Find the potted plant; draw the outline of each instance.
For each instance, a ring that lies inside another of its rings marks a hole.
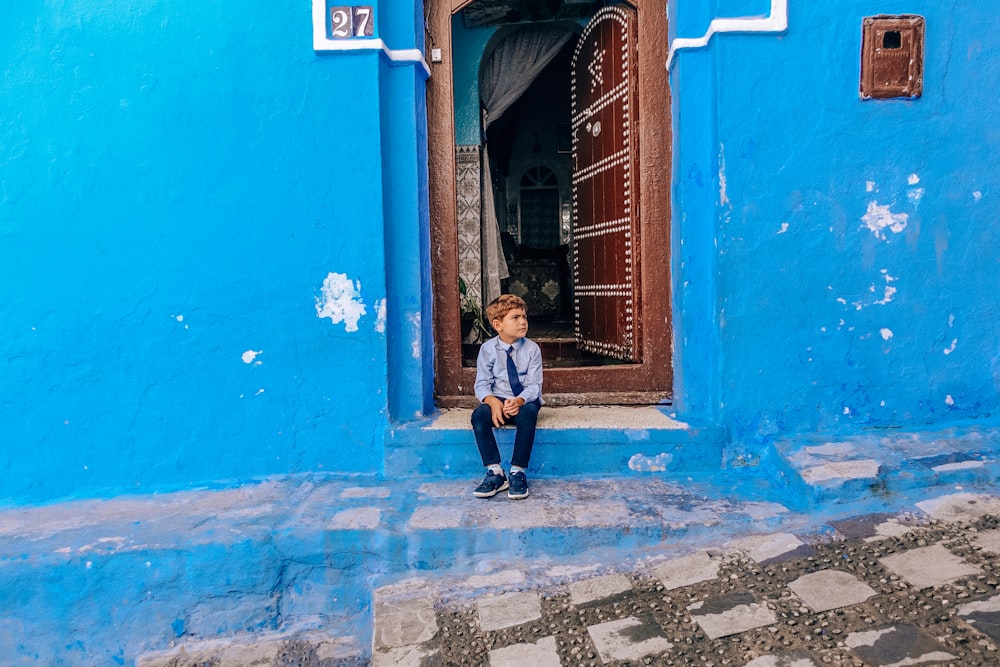
[[[490,329],[485,320],[485,313],[481,303],[475,295],[469,293],[468,286],[463,279],[459,277],[459,288],[461,300],[461,314],[463,343],[475,344],[490,338],[491,334]]]

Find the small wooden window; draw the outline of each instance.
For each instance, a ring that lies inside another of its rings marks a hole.
[[[922,93],[923,65],[923,53],[925,22],[923,17],[912,15],[886,16],[865,17],[863,24],[860,94],[863,99],[918,98]]]

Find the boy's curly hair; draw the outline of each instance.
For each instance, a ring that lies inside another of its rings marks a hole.
[[[520,309],[527,312],[526,302],[519,296],[512,294],[502,294],[493,300],[487,305],[486,312],[486,316],[491,325],[496,320],[502,320],[511,310]]]

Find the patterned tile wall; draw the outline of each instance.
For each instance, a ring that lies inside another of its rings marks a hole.
[[[481,190],[480,145],[461,145],[456,147],[456,176],[458,239],[459,276],[467,284],[467,297],[473,297],[482,305],[481,211]]]

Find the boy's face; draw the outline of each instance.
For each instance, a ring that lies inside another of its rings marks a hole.
[[[502,319],[494,319],[491,324],[498,333],[501,340],[507,344],[511,344],[526,336],[528,327],[528,323],[525,310],[518,308],[510,310]]]

